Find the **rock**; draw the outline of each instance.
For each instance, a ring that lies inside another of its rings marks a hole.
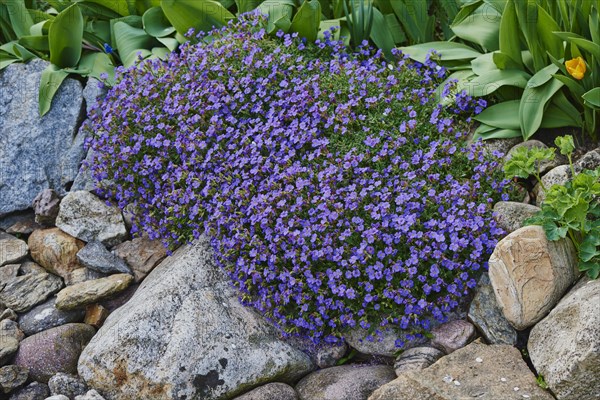
[[[25,262],[21,264],[19,271],[20,276],[21,275],[34,274],[40,274],[47,273],[47,271],[42,267],[36,263],[32,261],[25,261]]]
[[[16,353],[19,347],[19,342],[16,338],[0,336],[0,366],[7,364],[11,360],[12,356]]]
[[[63,373],[57,373],[49,379],[48,386],[52,395],[64,395],[71,399],[77,396],[86,394],[88,390],[87,386],[83,380],[77,376]]]
[[[87,154],[85,158],[75,179],[71,188],[72,191],[84,191],[93,192],[96,188],[96,183],[92,176],[89,166],[93,161],[94,154],[92,149],[89,149]]]
[[[85,100],[86,106],[86,111],[89,117],[94,106],[98,104],[99,100],[103,99],[107,92],[106,86],[100,81],[93,77],[89,77],[87,82],[83,90],[83,96]]]
[[[89,390],[86,394],[77,396],[76,395],[75,400],[105,400],[105,398],[100,395],[96,390],[92,389],[93,390]]]
[[[146,235],[132,240],[124,242],[115,247],[114,251],[117,256],[124,260],[132,269],[135,277],[135,281],[139,282],[149,274],[155,266],[159,264],[166,256],[166,249],[160,241],[156,240],[150,240]]]
[[[504,163],[510,160],[512,156],[517,149],[521,147],[525,147],[529,149],[536,148],[540,148],[545,149],[549,148],[545,144],[537,140],[528,140],[514,146],[509,150],[504,159]],[[561,155],[557,153],[554,160],[545,160],[540,162],[539,169],[541,174],[543,174],[551,169],[556,167],[563,162]]]
[[[28,377],[28,370],[15,365],[9,365],[0,368],[0,388],[5,395],[22,385],[27,381]]]
[[[541,210],[540,208],[529,204],[509,201],[501,201],[496,203],[493,210],[494,214],[494,219],[497,223],[499,227],[503,229],[508,234],[524,226],[523,222],[534,215]]]
[[[517,341],[517,333],[504,316],[498,304],[487,273],[484,273],[479,281],[474,298],[471,304],[468,315],[469,319],[478,329],[487,342],[491,344],[497,344],[516,345]]]
[[[46,330],[24,339],[21,344],[13,362],[17,365],[28,368],[31,379],[45,383],[54,375],[60,372],[71,374],[77,374],[77,363],[80,353],[95,333],[95,329],[89,325],[78,323],[71,323]]]
[[[548,316],[534,326],[529,337],[528,350],[532,362],[539,374],[543,376],[547,384],[559,399],[563,400],[599,398],[600,390],[600,313],[598,309],[600,302],[600,280],[594,280],[584,284],[564,297]]]
[[[96,328],[100,328],[105,320],[109,314],[108,310],[101,305],[97,304],[93,304],[86,307],[86,313],[84,321],[87,324],[92,326]]]
[[[510,149],[521,142],[521,138],[513,138],[509,139],[492,139],[483,141],[483,147],[484,153],[491,155],[495,152],[504,156],[507,154]]]
[[[523,360],[519,350],[511,346],[503,345],[485,345],[477,340],[467,346],[447,356],[443,357],[430,367],[422,370],[404,372],[398,378],[376,390],[368,400],[445,400],[470,399],[474,398],[482,400],[521,400],[525,399],[546,400],[552,400],[553,396],[542,389],[538,386],[535,378]]]
[[[554,306],[565,292],[575,281],[579,273],[577,268],[578,262],[575,248],[569,239],[554,241],[547,240],[544,230],[539,226],[527,226],[516,231],[507,236],[498,243],[489,261],[489,277],[498,303],[505,317],[512,326],[519,330],[526,329],[542,319]]]
[[[56,221],[56,226],[65,232],[82,240],[88,242],[95,240],[102,242],[106,246],[111,247],[123,242],[126,238],[127,233],[121,212],[116,206],[110,206],[94,195],[85,191],[75,191],[69,193],[61,202],[59,214]]]
[[[44,303],[37,306],[19,317],[19,324],[26,336],[30,336],[42,331],[62,325],[70,323],[79,322],[83,321],[85,314],[85,310],[78,310],[66,311],[58,310],[55,306],[56,298],[51,298]]]
[[[5,319],[0,322],[0,337],[10,337],[14,338],[20,342],[20,341],[24,339],[24,334],[20,328],[17,322],[9,319]]]
[[[53,226],[59,211],[60,201],[60,197],[56,191],[51,189],[45,189],[37,195],[33,202],[33,207],[35,214],[35,221],[40,224],[49,226]]]
[[[406,350],[397,358],[394,365],[394,369],[397,376],[405,372],[420,370],[428,367],[445,355],[444,352],[434,347],[415,347]]]
[[[0,267],[0,286],[4,283],[17,276],[20,266],[20,264],[7,264],[7,265]]]
[[[393,329],[388,329],[382,332],[382,336],[372,336],[370,341],[366,336],[366,330],[359,328],[355,329],[350,329],[344,338],[349,346],[364,354],[377,356],[394,357],[398,350],[422,345],[428,342],[429,340],[425,338],[416,339],[405,343],[404,347],[396,347],[396,341],[400,338],[404,338],[405,336],[401,331]]]
[[[6,309],[0,313],[0,321],[7,319],[11,320],[16,321],[18,317],[17,315],[12,309],[8,308],[9,309]]]
[[[15,263],[25,257],[28,253],[28,249],[27,245],[24,241],[6,233],[0,232],[0,267],[9,264]],[[0,210],[2,206],[0,203]],[[1,75],[0,78],[1,81]],[[0,188],[1,191],[1,185]]]
[[[132,284],[126,289],[110,298],[104,300],[99,303],[108,310],[109,314],[111,313],[128,302],[135,293],[139,287],[139,284]]]
[[[32,382],[27,386],[19,389],[13,392],[9,399],[10,400],[44,400],[51,395],[48,386],[45,384],[37,382]]]
[[[322,347],[317,350],[316,357],[316,363],[319,368],[327,368],[335,366],[340,359],[342,359],[348,350],[348,346],[344,341],[339,345],[327,345]]]
[[[76,137],[83,104],[82,87],[78,80],[69,78],[64,80],[53,99],[50,111],[41,118],[38,109],[38,97],[42,72],[50,63],[39,59],[35,59],[25,64],[19,63],[10,65],[0,73],[0,85],[3,89],[0,100],[0,172],[0,215],[29,208],[38,193],[47,188],[55,189],[59,195],[64,195],[66,190],[77,174],[79,163],[84,158],[83,142]]]
[[[455,320],[444,323],[433,328],[431,332],[433,336],[432,345],[441,349],[447,354],[449,354],[465,346],[476,338],[476,328],[470,323],[464,320]]]
[[[91,241],[82,249],[77,254],[77,258],[82,265],[90,269],[106,274],[118,273],[133,274],[125,262],[120,258],[108,251],[104,245],[97,241]]]
[[[65,280],[65,284],[68,286],[87,281],[94,280],[107,277],[107,275],[84,267],[85,268],[79,268],[71,271]]]
[[[241,396],[235,397],[235,400],[298,400],[298,396],[294,388],[284,383],[269,383],[253,390]]]
[[[22,211],[16,211],[4,216],[0,216],[0,230],[7,231],[12,226],[18,224],[27,224],[32,221],[35,222],[35,215],[31,209],[27,209]]]
[[[366,400],[374,390],[396,378],[396,375],[391,367],[382,365],[364,366],[348,365],[344,365],[316,371],[303,378],[296,387],[300,400]]]
[[[561,165],[554,168],[544,175],[541,179],[542,182],[548,191],[554,184],[564,185],[570,180],[572,176],[568,165]],[[546,192],[541,189],[541,185],[539,183],[534,186],[533,192],[535,196],[535,202],[538,207],[545,201],[546,196]]]
[[[35,221],[34,216],[31,218],[24,219],[15,223],[6,229],[6,233],[13,235],[29,235],[34,231],[38,229],[42,229],[43,227]]]
[[[32,258],[49,272],[66,279],[71,271],[81,267],[78,262],[76,255],[80,249],[84,246],[83,242],[64,232],[57,228],[50,228],[52,229],[37,230],[30,235],[28,242]]]
[[[0,292],[0,301],[18,313],[26,312],[36,305],[45,301],[48,297],[57,292],[63,287],[62,279],[54,275],[46,273],[41,274],[31,274],[18,276],[9,280]]]
[[[111,296],[127,288],[133,280],[133,276],[126,274],[116,274],[107,277],[83,282],[68,286],[58,293],[55,307],[61,310],[71,310],[84,307],[90,304],[96,303],[101,300]]]
[[[47,398],[44,400],[70,400],[67,396],[61,395],[55,395]]]
[[[144,281],[129,302],[112,313],[81,355],[78,368],[79,374],[86,382],[112,400],[139,398],[166,399],[181,398],[210,400],[230,398],[259,385],[274,381],[287,383],[294,382],[314,368],[308,356],[278,339],[278,332],[253,310],[240,304],[235,291],[223,271],[214,264],[214,258],[207,239],[203,238],[193,244],[181,248],[171,257],[165,259]]]
[[[600,167],[600,147],[590,151],[574,163],[574,169],[576,173],[578,173],[586,169],[589,170],[593,170]]]

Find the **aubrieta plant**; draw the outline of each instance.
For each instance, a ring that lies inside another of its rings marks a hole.
[[[495,178],[500,154],[485,159],[481,142],[466,143],[471,127],[470,115],[486,106],[459,93],[454,108],[443,108],[435,103],[435,89],[446,72],[429,60],[426,65],[414,63],[397,52],[395,62],[387,63],[381,54],[363,46],[353,55],[343,45],[328,38],[310,45],[288,34],[270,39],[265,31],[265,17],[250,14],[226,28],[195,36],[196,44],[188,43],[166,61],[146,61],[133,68],[118,71],[116,83],[88,124],[94,135],[89,144],[95,155],[91,168],[96,180],[113,183],[104,187],[105,194],[114,197],[122,208],[131,203],[140,213],[133,229],[175,245],[209,234],[217,261],[240,291],[241,300],[264,314],[287,334],[299,334],[315,340],[337,341],[348,328],[361,327],[372,334],[393,326],[411,334],[427,331],[433,322],[442,321],[473,286],[502,232],[492,218],[491,207],[502,195],[506,180]]]
[[[545,188],[535,168],[530,168],[530,160],[543,161],[545,157],[539,157],[540,151],[533,149],[526,149],[522,157],[511,159],[505,166],[505,171],[509,179],[515,176],[521,177],[536,176],[542,189],[546,192],[544,200],[541,205],[541,210],[534,216],[526,220],[525,224],[541,225],[545,232],[547,239],[553,241],[563,239],[568,236],[573,243],[578,253],[580,271],[585,272],[594,280],[600,275],[600,168],[586,170],[576,173],[572,160],[572,155],[575,148],[573,137],[568,135],[556,138],[555,143],[561,153],[567,157],[569,161],[571,179],[565,185],[555,184],[549,188]],[[546,159],[554,158],[554,149],[545,149]]]

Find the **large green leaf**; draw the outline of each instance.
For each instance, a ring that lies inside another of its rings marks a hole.
[[[237,5],[238,10],[238,14],[240,14],[248,12],[253,10],[259,6],[262,2],[264,0],[234,0]]]
[[[23,0],[2,0],[2,4],[6,6],[12,29],[17,36],[18,37],[30,35],[30,28],[34,23],[32,18],[27,9]]]
[[[79,72],[87,76],[91,76],[99,80],[101,79],[100,75],[104,73],[108,76],[107,80],[111,85],[114,81],[114,71],[115,67],[107,54],[95,52],[93,53],[83,55],[78,67]]]
[[[575,44],[582,49],[589,52],[596,58],[600,58],[600,44],[588,40],[581,36],[574,33],[568,32],[557,32],[552,32],[561,39]]]
[[[596,108],[600,108],[600,87],[597,87],[590,90],[581,96],[586,101],[586,105],[588,104]]]
[[[428,14],[428,2],[420,0],[396,0],[391,2],[391,6],[403,27],[406,34],[413,42],[420,43],[433,40],[435,22],[433,17]]]
[[[22,36],[17,42],[26,48],[36,51],[46,53],[49,51],[49,45],[48,36]]]
[[[523,69],[523,63],[514,61],[512,58],[501,51],[492,52],[492,56],[494,63],[498,69]]]
[[[184,35],[191,29],[208,32],[214,27],[221,27],[227,24],[228,21],[236,17],[231,13],[218,2],[213,0],[162,0],[161,6],[166,17],[180,34]]]
[[[38,95],[39,107],[39,112],[41,116],[45,115],[50,110],[53,97],[69,73],[62,69],[51,63],[42,73],[41,78],[40,87]]]
[[[301,6],[293,17],[290,29],[293,32],[298,32],[299,36],[306,38],[309,42],[313,42],[316,40],[320,24],[321,14],[321,6],[319,0],[304,0]]]
[[[499,28],[498,24],[490,22],[492,18],[497,19],[501,17],[494,9],[483,7],[475,11],[470,17],[459,23],[451,26],[453,32],[461,39],[478,44],[489,51],[494,51],[499,49]]]
[[[485,132],[475,132],[473,139],[476,140],[480,138],[484,140],[497,139],[507,139],[521,137],[522,135],[520,129],[505,129],[499,128],[497,129],[493,129],[489,131]]]
[[[125,67],[133,65],[137,60],[139,52],[142,56],[144,58],[151,54],[150,48],[154,47],[155,42],[153,38],[144,31],[143,29],[135,28],[123,22],[117,22],[114,26],[114,35],[117,47],[116,49]]]
[[[490,52],[491,53],[486,53],[472,60],[470,64],[472,70],[475,74],[480,75],[490,71],[498,69],[496,65],[493,60],[495,52],[494,53]]]
[[[582,127],[582,122],[580,114],[576,109],[574,115],[571,110],[565,112],[565,108],[557,105],[554,100],[547,106],[540,127],[545,128],[577,127]]]
[[[72,67],[77,65],[81,56],[84,23],[82,15],[78,5],[74,4],[56,16],[56,17],[51,23],[48,34],[50,54],[50,62],[59,67]]]
[[[521,57],[521,47],[519,35],[519,27],[514,3],[512,0],[507,2],[501,18],[499,30],[499,48],[501,52],[511,58],[516,64],[522,64]]]
[[[524,92],[520,103],[519,112],[519,118],[524,140],[528,139],[539,129],[544,115],[544,111],[549,100],[564,84],[555,78],[538,87],[527,87]]]
[[[374,43],[384,52],[387,57],[391,57],[391,51],[395,46],[394,42],[393,37],[389,31],[388,26],[386,22],[384,17],[379,10],[373,8],[373,23],[370,36]]]
[[[558,74],[554,74],[553,77],[564,83],[571,92],[576,99],[581,103],[583,103],[581,99],[585,91],[581,84],[572,78],[568,76]]]
[[[268,15],[267,33],[272,33],[280,29],[286,31],[291,25],[293,10],[295,5],[293,0],[267,0],[258,7],[261,13]]]
[[[520,125],[518,117],[520,100],[513,100],[496,104],[489,107],[482,111],[481,113],[474,117],[474,119],[489,126],[503,129],[520,130]]]
[[[487,95],[493,92],[503,86],[511,86],[521,88],[525,88],[530,77],[529,74],[521,70],[508,69],[506,70],[493,70],[485,73],[473,79],[468,86],[468,93],[472,96],[479,97]]]
[[[86,3],[96,3],[103,7],[104,7],[112,11],[121,16],[127,16],[131,14],[131,3],[127,0],[85,0]]]
[[[559,70],[559,67],[553,64],[550,64],[537,72],[529,81],[526,86],[532,88],[538,87],[544,84],[550,80],[553,79],[553,75]]]
[[[442,61],[449,60],[470,60],[483,55],[469,46],[460,43],[440,41],[435,41],[404,47],[400,47],[403,53],[408,54],[413,59],[422,63],[424,63],[427,55],[433,50],[439,54]]]
[[[150,36],[157,37],[164,37],[169,35],[175,32],[175,28],[171,24],[163,12],[161,7],[154,7],[147,10],[143,15],[142,20],[144,29]]]
[[[558,58],[563,55],[563,47],[562,42],[553,32],[560,30],[560,26],[558,24],[541,5],[538,5],[537,16],[537,25],[536,23],[538,37],[540,41],[542,48],[547,52]]]
[[[395,14],[391,13],[392,14],[384,14],[385,21],[389,32],[395,44],[405,43],[407,39],[405,34]]]

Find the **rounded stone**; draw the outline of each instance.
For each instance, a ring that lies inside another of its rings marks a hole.
[[[10,396],[9,400],[44,400],[51,395],[47,385],[39,382],[33,382],[28,385],[19,389],[15,390]]]
[[[80,268],[76,255],[80,249],[84,247],[84,243],[57,228],[50,228],[52,229],[36,230],[30,236],[28,242],[32,258],[49,272],[66,279],[69,273],[75,269]]]
[[[255,389],[240,396],[234,398],[233,400],[298,400],[298,396],[294,388],[284,383],[270,383]]]
[[[85,310],[76,310],[68,311],[58,310],[55,306],[56,300],[55,296],[44,303],[35,307],[26,313],[21,315],[18,320],[21,329],[27,337],[45,330],[69,323],[79,322],[83,321],[85,314]]]
[[[62,373],[58,373],[51,377],[48,382],[48,386],[52,395],[64,395],[70,398],[77,396],[86,394],[87,390],[88,390],[87,386],[83,380],[77,376],[69,374]]]

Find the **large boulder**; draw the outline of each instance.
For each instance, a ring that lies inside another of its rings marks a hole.
[[[545,379],[550,388],[560,400],[588,399],[597,398],[600,394],[600,309],[600,280],[590,281],[572,291],[560,301],[547,317],[534,326],[531,332],[528,343],[528,351],[532,362],[536,369]]]
[[[207,239],[201,239],[193,244],[181,248],[161,263],[145,280],[129,302],[112,313],[81,355],[78,368],[79,374],[88,384],[110,400],[138,398],[167,399],[229,399],[259,385],[274,381],[289,383],[295,382],[314,368],[309,357],[278,338],[278,333],[254,310],[240,305],[237,295],[223,271],[216,267]]]
[[[528,226],[519,229],[502,239],[497,245],[489,260],[489,277],[499,305],[505,317],[512,326],[518,330],[526,329],[542,319],[558,302],[565,292],[575,281],[579,273],[577,267],[577,254],[575,248],[569,239],[564,239],[557,241],[549,241],[546,237],[544,230],[541,226]]]
[[[82,138],[77,134],[83,109],[82,84],[75,79],[67,78],[62,84],[54,97],[50,111],[41,118],[39,113],[38,96],[42,72],[50,63],[36,59],[26,64],[18,63],[10,65],[0,73],[0,152],[0,216],[15,211],[29,208],[38,193],[47,188],[54,189],[60,195],[64,195],[77,174],[80,162],[85,156]]]
[[[398,378],[375,391],[369,400],[448,400],[467,399],[490,400],[521,400],[525,399],[546,400],[553,400],[553,396],[539,387],[534,376],[516,348],[506,345],[485,345],[477,340],[467,346],[441,358],[429,368],[404,372]]]

